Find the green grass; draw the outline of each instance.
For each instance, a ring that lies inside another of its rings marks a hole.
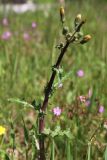
[[[31,119],[29,112],[32,113],[32,110],[23,107],[19,105],[9,103],[7,98],[16,98],[23,99],[30,103],[34,99],[44,99],[42,98],[44,88],[49,78],[51,71],[51,67],[57,57],[59,53],[58,49],[53,48],[58,44],[60,40],[63,40],[61,33],[61,26],[59,18],[59,5],[55,6],[49,10],[39,11],[32,13],[29,12],[20,16],[21,15],[15,15],[11,12],[8,16],[9,22],[9,28],[0,26],[0,35],[5,31],[9,29],[12,33],[11,39],[7,41],[0,40],[0,108],[0,116],[1,124],[4,124],[8,129],[8,124],[11,116],[14,121],[14,125],[22,126],[21,118],[22,114],[26,120]],[[69,78],[63,83],[63,88],[56,91],[56,95],[52,97],[52,98],[49,104],[49,110],[58,105],[58,106],[62,107],[65,111],[71,108],[77,95],[87,95],[89,88],[95,88],[95,98],[98,99],[99,103],[105,106],[104,116],[107,116],[106,110],[107,102],[106,98],[107,96],[107,73],[106,69],[107,63],[107,52],[106,54],[107,46],[107,28],[106,30],[107,23],[106,18],[107,20],[106,8],[107,10],[107,2],[101,1],[103,2],[98,3],[98,1],[77,1],[75,2],[73,1],[66,4],[66,20],[68,25],[73,29],[73,22],[77,14],[80,13],[85,17],[86,17],[87,21],[83,28],[84,33],[92,35],[92,40],[85,45],[72,45],[68,50],[66,54],[62,63],[65,72],[71,71],[72,73]],[[78,152],[74,151],[72,152],[78,160],[83,156],[83,160],[85,160],[84,155],[81,155],[81,152],[88,154],[87,153],[86,147],[82,147],[87,144],[88,136],[93,134],[87,132],[87,124],[91,124],[91,115],[89,117],[85,117],[80,123],[81,127],[79,129],[76,117],[72,123],[71,120],[67,120],[68,127],[73,128],[73,133],[77,138],[72,140],[72,144],[75,144],[75,146],[68,146],[68,152],[67,154],[68,160],[71,155],[69,150],[75,150],[76,147]],[[64,154],[65,152],[64,148],[59,148],[64,144],[63,139],[60,143],[58,138],[53,146],[51,144],[51,150],[55,149],[55,153],[61,158],[65,155],[60,156],[60,152]],[[97,148],[93,147],[92,159],[95,159],[95,157],[103,157],[104,152],[103,152]],[[23,41],[23,32],[28,32],[31,37],[31,41]],[[82,78],[77,77],[76,72],[80,69],[84,69],[85,76]],[[58,121],[57,124],[61,123],[63,129],[65,126],[66,122],[63,114],[62,118],[62,122]],[[32,31],[31,24],[34,20],[37,24],[37,28]],[[50,125],[51,115],[47,116],[47,128]],[[97,106],[93,105],[92,112],[94,112]],[[97,125],[96,120],[92,122],[93,125]],[[2,21],[3,16],[1,13],[0,18]],[[56,144],[60,146],[56,150]],[[94,154],[94,150],[98,150],[96,154]],[[35,120],[33,116],[33,124]],[[106,140],[102,140],[103,138],[100,140],[106,142]],[[81,138],[81,142],[77,140]],[[58,160],[57,156],[55,160]],[[52,125],[55,126],[56,124]]]

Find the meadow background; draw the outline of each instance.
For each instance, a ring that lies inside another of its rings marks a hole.
[[[28,126],[35,122],[36,113],[33,110],[14,103],[10,103],[8,100],[10,98],[18,98],[26,101],[30,103],[35,99],[43,100],[43,93],[44,87],[49,79],[49,76],[51,72],[51,67],[54,63],[60,51],[54,47],[63,39],[61,33],[61,25],[60,21],[59,12],[60,2],[56,1],[48,0],[45,1],[41,0],[39,1],[35,1],[39,4],[44,4],[43,10],[38,10],[35,12],[29,12],[19,15],[12,12],[8,14],[0,13],[0,124],[6,127],[7,133],[6,144],[3,144],[3,148],[4,150],[10,147],[9,143],[10,123],[10,118],[14,123],[14,127],[17,134],[17,140],[20,136],[22,132],[22,122],[21,118],[23,114],[23,116]],[[97,117],[95,114],[97,114],[98,108],[94,103],[91,111],[94,115],[96,117],[95,124],[99,122],[102,116],[106,118],[107,116],[106,108],[107,104],[107,33],[107,1],[105,0],[99,1],[101,0],[69,0],[65,2],[66,22],[72,30],[74,24],[74,20],[77,14],[81,13],[83,17],[87,20],[85,25],[83,26],[83,30],[85,34],[91,34],[92,38],[90,42],[85,45],[72,45],[68,50],[63,60],[62,65],[65,73],[71,71],[70,77],[63,83],[63,87],[57,90],[55,96],[53,96],[49,104],[49,112],[51,112],[53,107],[58,106],[62,108],[64,113],[71,107],[75,100],[76,96],[87,95],[89,91],[89,89],[93,89],[94,94],[95,98],[99,103],[100,105],[104,106],[104,110],[103,115]],[[92,123],[92,117],[89,115],[84,118],[82,124],[86,127],[83,131],[81,135],[83,141],[88,138],[87,127],[88,122]],[[96,156],[93,151],[94,160],[103,159],[104,149],[97,149]],[[70,120],[64,119],[64,115],[62,115],[61,120],[64,122],[56,122],[56,124],[62,124],[63,128],[65,128],[66,124],[71,124]],[[79,156],[77,160],[81,159],[85,160],[84,155],[81,157],[81,148],[77,151]],[[83,70],[84,76],[80,78],[77,74],[78,70]],[[48,113],[47,118],[47,127],[49,127],[51,123],[50,122],[51,117]],[[8,20],[8,25],[4,25],[3,22],[5,16]],[[8,39],[3,38],[3,34],[7,32],[9,33]],[[55,158],[60,160],[62,155],[58,151],[57,155],[61,155]],[[52,4],[50,8],[44,6],[48,3]],[[36,22],[36,27],[32,28],[32,22]],[[23,144],[18,144],[19,152],[21,150],[21,146],[24,144],[21,142]],[[107,140],[102,138],[101,143],[104,141],[105,144]],[[83,148],[82,152],[87,153]],[[77,130],[77,126],[72,129]],[[74,121],[72,121],[72,125],[74,126]],[[21,140],[23,141],[23,135]],[[63,143],[62,141],[61,147]],[[60,149],[60,143],[59,146]]]

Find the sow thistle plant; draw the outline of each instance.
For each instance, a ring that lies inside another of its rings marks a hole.
[[[63,7],[61,7],[60,10],[60,18],[62,25],[62,34],[63,34],[65,38],[65,42],[63,44],[62,42],[58,45],[57,46],[59,50],[60,48],[60,53],[58,58],[54,66],[52,66],[52,73],[50,79],[45,88],[44,94],[45,94],[43,103],[41,105],[40,104],[38,121],[39,125],[39,155],[38,159],[42,160],[46,159],[45,154],[45,145],[44,147],[45,136],[47,133],[45,127],[45,113],[48,106],[49,98],[51,98],[51,96],[54,90],[54,81],[57,74],[59,75],[61,82],[61,78],[62,68],[61,70],[60,65],[65,53],[66,53],[67,49],[70,45],[71,44],[77,42],[81,44],[87,43],[91,38],[91,36],[89,35],[82,36],[80,32],[81,28],[85,22],[86,21],[82,19],[80,14],[75,18],[75,22],[74,23],[75,27],[73,32],[70,32],[67,26],[65,26],[65,12]],[[66,136],[68,131],[66,132],[61,133],[61,132],[60,128],[59,131],[55,132],[57,131],[52,132],[52,130],[50,133],[52,133],[51,135],[52,137],[53,132],[54,133],[56,137],[57,136],[61,134],[63,135],[65,134]],[[48,131],[48,136],[49,134],[49,132]]]
[[[62,24],[62,34],[64,37],[65,41],[63,42],[61,42],[57,45],[56,46],[60,51],[59,55],[56,62],[54,66],[52,66],[52,73],[50,77],[50,79],[45,88],[44,93],[44,98],[43,102],[38,102],[34,100],[31,104],[28,104],[27,102],[19,100],[20,99],[9,99],[10,101],[19,103],[25,105],[23,106],[28,106],[34,108],[38,113],[37,123],[36,127],[33,128],[37,129],[31,133],[33,134],[32,137],[33,137],[35,142],[34,142],[37,149],[38,150],[35,156],[38,160],[44,160],[46,159],[45,148],[45,141],[46,137],[50,137],[52,144],[51,150],[51,154],[50,158],[53,160],[55,156],[55,150],[54,137],[60,136],[63,137],[67,137],[69,140],[72,137],[69,129],[62,130],[60,126],[56,126],[55,130],[52,130],[45,127],[45,123],[46,111],[48,108],[49,99],[51,98],[54,92],[58,87],[62,87],[63,83],[63,82],[69,75],[69,73],[64,76],[63,75],[63,70],[60,66],[63,58],[69,46],[74,43],[83,44],[87,43],[91,38],[92,37],[88,34],[89,35],[83,35],[83,33],[81,31],[82,26],[85,24],[86,20],[82,19],[82,18],[81,14],[78,14],[75,19],[74,22],[74,29],[72,33],[67,25],[66,27],[65,18],[65,12],[64,7],[61,7],[60,10],[60,20]],[[24,129],[26,145],[27,147],[28,145],[29,134],[25,124],[24,122]],[[57,107],[53,109],[53,111],[54,115],[59,116],[60,116],[61,112],[61,108]],[[70,144],[68,139],[67,144],[67,159],[70,159]],[[59,82],[54,84],[56,76],[58,76]],[[26,160],[27,158],[27,150],[26,148]]]
[[[31,160],[37,159],[40,160],[44,160],[49,159],[54,160],[55,158],[55,154],[56,149],[55,138],[59,137],[63,139],[63,138],[66,139],[65,148],[66,146],[66,159],[68,160],[72,160],[72,156],[73,157],[77,157],[75,152],[74,155],[75,156],[71,155],[71,144],[73,137],[73,133],[77,138],[77,132],[79,132],[75,124],[73,123],[77,123],[79,126],[79,117],[81,121],[85,120],[83,119],[79,116],[84,115],[85,119],[86,118],[88,113],[89,112],[84,110],[84,106],[86,102],[90,102],[88,105],[92,106],[93,96],[92,96],[89,101],[89,97],[83,96],[78,97],[76,100],[69,110],[67,115],[69,119],[73,119],[74,116],[76,122],[72,121],[72,126],[74,126],[71,134],[71,128],[69,127],[65,128],[59,125],[56,125],[55,128],[51,128],[51,126],[47,129],[46,124],[47,110],[49,110],[49,101],[57,89],[63,86],[63,82],[70,76],[70,72],[63,75],[63,68],[61,67],[61,63],[64,57],[64,56],[67,52],[68,47],[69,47],[73,44],[78,44],[83,45],[89,41],[91,40],[91,36],[89,34],[85,35],[81,32],[81,28],[82,28],[86,21],[86,20],[83,19],[81,14],[77,15],[74,21],[74,26],[73,31],[70,30],[68,26],[66,26],[65,11],[63,7],[61,7],[60,10],[60,19],[62,26],[62,34],[64,38],[64,41],[59,43],[55,47],[59,49],[59,54],[55,64],[52,66],[51,75],[49,80],[45,87],[44,92],[44,97],[43,101],[41,101],[33,100],[31,104],[28,103],[24,101],[17,99],[9,99],[9,101],[16,102],[25,106],[28,106],[32,108],[36,111],[38,115],[37,118],[36,125],[33,125],[31,131],[28,131],[28,128],[27,128],[23,118],[22,117],[24,132],[25,144],[26,160],[30,159],[29,158],[29,151],[30,149],[32,153]],[[99,117],[101,121],[100,125],[97,127],[91,136],[88,144],[88,140],[87,142],[88,146],[88,155],[86,152],[87,158],[89,160],[90,160],[91,150],[91,144],[96,136],[96,134],[100,132],[102,128],[103,124],[103,119],[100,115]],[[58,118],[60,117],[63,111],[62,110],[59,106],[58,106],[53,109],[53,114]],[[13,149],[14,151],[15,140],[14,142],[14,137],[15,136],[11,136]],[[51,147],[47,150],[51,153],[48,153],[49,157],[48,159],[46,151],[49,145],[48,143],[51,143]],[[76,138],[74,138],[75,142],[74,150],[76,150]],[[99,108],[100,112],[103,112],[104,108],[102,107],[103,108]],[[32,143],[29,150],[29,141],[33,142]],[[14,131],[13,123],[12,126],[11,124],[12,131]],[[57,83],[55,82],[56,78],[57,77],[58,77],[58,81]],[[83,74],[78,73],[81,78]],[[106,123],[105,121],[104,126],[106,129]],[[82,109],[80,106],[83,105]],[[12,132],[13,133],[12,135],[16,133]],[[106,150],[105,155],[107,154]],[[89,123],[85,124],[86,125]]]

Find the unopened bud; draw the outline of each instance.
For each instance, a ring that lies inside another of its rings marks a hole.
[[[82,18],[81,14],[77,14],[76,18],[74,19],[77,21],[81,21],[81,16]]]
[[[64,23],[65,19],[65,12],[64,7],[60,7],[60,14],[61,22]]]
[[[82,38],[83,37],[83,33],[82,32],[78,32],[77,36],[79,37],[77,38]]]
[[[82,40],[79,42],[82,44],[87,43],[91,38],[91,36],[89,35],[85,35],[87,36],[84,36]]]
[[[75,28],[78,26],[82,19],[82,18],[81,14],[77,14],[77,15],[74,22]]]
[[[64,43],[62,41],[60,44],[56,46],[56,48],[61,49],[64,47]]]
[[[71,36],[72,38],[72,33],[68,33],[66,36],[66,40],[70,40]]]
[[[65,26],[63,29],[62,34],[65,35],[69,32],[69,28]]]

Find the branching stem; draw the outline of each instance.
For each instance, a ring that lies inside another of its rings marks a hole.
[[[49,98],[53,85],[56,75],[56,70],[52,70],[52,74],[48,83],[46,87],[46,89],[43,103],[41,107],[41,112],[43,113],[42,116],[39,116],[39,135],[40,133],[39,140],[39,147],[40,153],[39,151],[39,156],[38,160],[44,160],[46,159],[45,156],[44,138],[44,134],[43,133],[45,125],[45,119],[44,114],[48,105]],[[60,65],[65,53],[66,53],[67,49],[71,43],[73,43],[75,39],[75,35],[85,22],[86,21],[81,21],[81,22],[77,27],[73,33],[69,40],[67,40],[63,48],[62,48],[56,63],[54,66],[54,68],[58,69]]]

